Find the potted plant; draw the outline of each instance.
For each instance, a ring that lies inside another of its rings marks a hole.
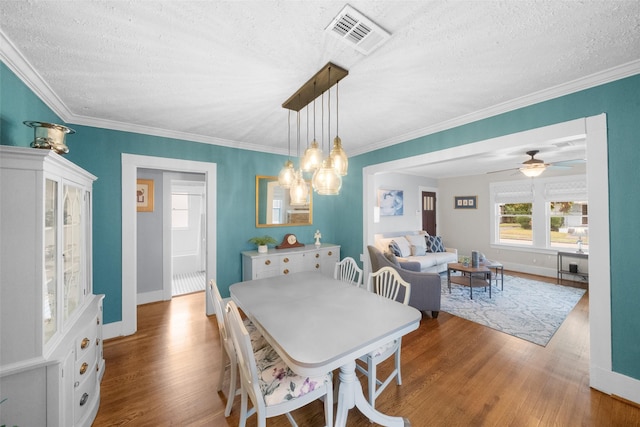
[[[255,244],[258,248],[258,252],[261,253],[266,253],[268,250],[268,244],[276,244],[277,242],[274,238],[268,235],[264,235],[266,236],[260,236],[249,239],[249,242]]]

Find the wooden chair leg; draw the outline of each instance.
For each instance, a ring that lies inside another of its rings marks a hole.
[[[222,363],[218,382],[217,391],[221,391],[222,389],[224,378],[225,372],[227,368],[228,364],[228,356],[225,349],[223,345],[221,345],[221,357]]]
[[[230,379],[229,390],[227,396],[227,403],[225,409],[225,417],[229,417],[235,399],[237,387],[237,379],[238,371],[237,362],[234,356],[230,362]]]

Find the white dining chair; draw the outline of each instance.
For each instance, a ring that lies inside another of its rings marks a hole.
[[[231,334],[237,353],[241,384],[241,410],[239,427],[244,427],[248,417],[256,413],[258,418],[256,423],[260,427],[265,427],[267,418],[285,414],[293,426],[297,426],[290,412],[306,405],[317,399],[324,397],[324,413],[326,426],[333,426],[333,398],[331,373],[315,377],[306,377],[295,374],[286,364],[272,347],[268,346],[254,353],[252,349],[248,332],[241,318],[236,303],[231,300],[227,305],[227,317]],[[247,405],[250,399],[253,407],[249,410]]]
[[[358,287],[362,286],[362,275],[363,271],[358,266],[355,260],[351,257],[346,257],[341,261],[336,263],[334,271],[334,278],[338,280],[344,281]]]
[[[366,375],[368,379],[368,396],[370,405],[375,408],[375,400],[393,379],[396,378],[398,386],[402,384],[400,355],[401,345],[401,338],[398,338],[359,358],[359,360],[366,364],[366,368],[356,363],[357,369]],[[388,267],[384,267],[376,272],[369,274],[367,285],[367,289],[377,294],[402,303],[408,305],[410,295],[411,287],[410,283],[402,279],[395,269]],[[395,365],[394,369],[384,381],[380,381],[377,377],[377,365],[391,357],[395,354]],[[403,295],[399,293],[403,289]],[[397,301],[400,295],[401,301]]]
[[[225,308],[227,303],[230,299],[223,299],[214,280],[210,280],[209,284],[210,290],[210,297],[215,310],[221,344],[221,353],[222,367],[220,372],[217,390],[222,391],[225,373],[228,369],[230,374],[229,389],[227,396],[227,403],[225,409],[225,416],[229,417],[235,396],[240,394],[241,390],[238,386],[237,374],[238,370],[237,365],[237,358],[234,346],[227,328],[227,314]],[[264,338],[249,319],[244,319],[243,323],[249,334],[252,345],[253,351],[257,351],[269,345]]]

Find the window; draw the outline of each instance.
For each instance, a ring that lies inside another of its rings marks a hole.
[[[173,193],[172,196],[172,216],[171,220],[173,229],[185,229],[189,227],[189,195],[185,193]]]
[[[494,208],[492,212],[492,244],[516,246],[529,246],[533,248],[573,250],[588,250],[588,209],[586,179],[578,176],[497,183],[491,183],[490,192]]]
[[[511,244],[526,244],[531,245],[533,242],[532,222],[533,224],[532,211],[532,203],[504,203],[499,205],[499,242]]]
[[[282,218],[282,210],[283,202],[282,198],[277,198],[279,199],[274,199],[272,205],[272,212],[273,224],[279,224],[283,223]]]

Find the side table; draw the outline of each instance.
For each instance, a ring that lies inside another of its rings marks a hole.
[[[570,269],[565,269],[563,265],[563,259],[566,258],[584,259],[588,260],[588,252],[565,252],[559,251],[557,254],[557,284],[561,284],[562,279],[564,274],[576,275],[584,278],[588,283],[588,279],[589,275],[588,272],[571,271]]]
[[[482,264],[490,270],[494,270],[493,278],[495,277],[496,288],[498,285],[498,280],[500,280],[500,287],[503,292],[504,288],[504,268],[503,264],[499,263],[498,261],[487,260]],[[492,281],[491,272],[490,273],[490,282]]]

